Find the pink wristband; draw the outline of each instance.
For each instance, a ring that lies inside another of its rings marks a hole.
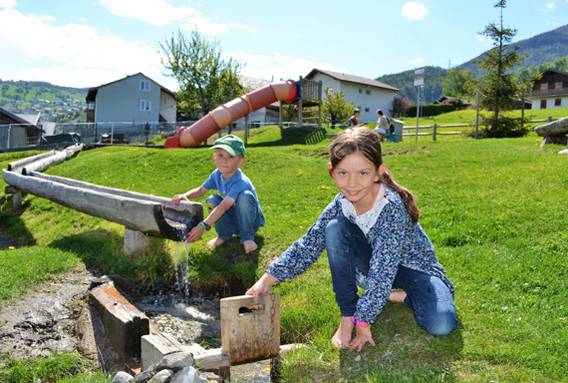
[[[369,327],[369,323],[357,319],[353,316],[352,315],[351,320],[356,327]]]

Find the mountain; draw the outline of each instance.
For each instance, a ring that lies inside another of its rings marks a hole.
[[[525,58],[517,67],[516,70],[532,67],[551,62],[562,57],[568,56],[568,25],[566,25],[555,29],[512,44],[512,46],[518,47],[518,53]],[[428,103],[432,102],[440,97],[443,91],[443,81],[446,75],[447,70],[440,67],[429,66],[425,68],[425,84],[424,99]],[[416,90],[413,85],[414,75],[414,70],[409,70],[398,73],[380,76],[376,79],[396,87],[400,89],[400,94],[409,97],[416,102]],[[472,71],[475,76],[480,76],[482,73],[474,63],[480,60],[488,51],[458,66]]]
[[[518,48],[519,55],[524,56],[523,60],[517,67],[517,68],[534,66],[553,61],[554,59],[568,55],[568,25],[555,29],[532,37],[528,39],[522,40],[510,45]],[[486,52],[469,61],[458,66],[469,70],[477,76],[481,74],[480,70],[476,67],[475,62],[480,61],[488,52]]]
[[[13,113],[34,114],[41,112],[41,121],[64,122],[79,119],[85,115],[84,111],[86,107],[85,100],[87,89],[64,87],[51,84],[46,82],[30,81],[4,81],[0,80],[0,106]]]

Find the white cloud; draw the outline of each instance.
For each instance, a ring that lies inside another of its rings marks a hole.
[[[491,45],[492,41],[488,38],[485,36],[481,34],[477,34],[476,37],[477,41],[485,45]]]
[[[100,0],[101,3],[112,15],[139,20],[157,26],[164,26],[184,19],[188,17],[197,17],[201,15],[198,11],[190,7],[183,6],[177,7],[170,5],[166,0]]]
[[[240,29],[249,32],[253,33],[259,31],[259,28],[251,26],[250,25],[236,22],[230,22],[228,23],[231,28]]]
[[[190,30],[196,30],[206,35],[216,36],[227,33],[232,29],[238,29],[250,32],[257,32],[258,28],[242,23],[231,21],[227,23],[217,22],[207,17],[194,8],[187,6],[174,6],[169,4],[167,0],[100,0],[101,4],[112,14],[116,16],[139,20],[152,25],[160,27],[180,22],[183,29]]]
[[[0,0],[0,9],[7,8],[15,8],[16,6],[16,0]]]
[[[410,20],[421,20],[425,18],[428,14],[428,10],[424,4],[419,2],[413,1],[408,1],[402,6],[401,11],[402,16]]]
[[[131,42],[115,35],[100,32],[88,25],[75,23],[56,25],[53,17],[38,16],[30,14],[23,14],[13,9],[0,10],[0,51],[11,52],[0,60],[0,71],[3,79],[41,80],[60,85],[79,87],[95,86],[124,77],[125,75],[142,72],[159,82],[163,81],[160,53],[153,48],[142,43]],[[19,33],[12,33],[17,29]]]
[[[408,63],[411,64],[416,65],[420,65],[425,63],[425,60],[421,57],[417,57],[417,58],[409,60]]]
[[[297,79],[301,76],[307,75],[313,68],[326,69],[339,72],[349,72],[344,69],[325,63],[318,62],[311,60],[278,53],[274,53],[267,55],[256,54],[240,51],[224,52],[225,57],[231,57],[242,64],[241,73],[247,77],[278,81],[281,79]]]
[[[548,1],[545,5],[546,10],[554,10],[555,8],[555,2],[553,1]]]

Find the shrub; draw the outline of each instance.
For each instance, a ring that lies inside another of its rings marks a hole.
[[[463,108],[460,104],[426,104],[420,106],[420,113],[422,117],[434,116],[440,114],[449,112]],[[406,111],[406,116],[411,117],[416,116],[416,106],[410,106]]]
[[[483,123],[484,127],[480,130],[479,135],[480,138],[501,138],[510,137],[508,138],[523,137],[528,133],[529,129],[526,125],[522,126],[522,119],[518,118],[499,116],[497,124],[493,127],[493,118],[483,118]]]

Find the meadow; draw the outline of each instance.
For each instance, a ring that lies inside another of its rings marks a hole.
[[[340,316],[334,302],[326,253],[305,274],[276,288],[281,294],[282,343],[304,342],[308,348],[290,353],[283,366],[283,381],[292,382],[490,382],[568,382],[568,267],[565,198],[568,185],[568,157],[556,154],[562,147],[553,144],[540,149],[540,139],[531,134],[525,138],[474,140],[463,136],[435,142],[424,139],[384,144],[384,159],[397,181],[415,192],[422,213],[421,224],[434,243],[438,257],[455,285],[460,329],[447,337],[431,337],[416,325],[411,312],[403,305],[389,303],[372,330],[377,346],[360,353],[334,350],[329,342]],[[259,232],[259,250],[246,256],[235,239],[215,251],[206,250],[203,241],[191,246],[191,285],[200,291],[239,295],[264,271],[265,266],[305,232],[337,192],[326,171],[328,139],[313,145],[294,144],[282,139],[278,128],[270,127],[252,130],[244,172],[253,180],[260,197],[268,225]],[[172,259],[177,243],[155,239],[152,252],[131,260],[121,256],[123,227],[64,208],[41,198],[26,196],[24,210],[14,213],[4,204],[0,214],[0,230],[26,247],[0,251],[0,270],[11,268],[21,273],[0,273],[0,306],[18,298],[44,280],[82,263],[95,272],[121,274],[148,288],[157,283],[170,283],[173,276]],[[110,147],[83,152],[75,159],[49,169],[49,173],[146,193],[169,196],[200,184],[213,168],[208,148],[167,150],[126,147]],[[76,356],[73,375],[82,370],[84,379],[108,380],[88,374],[80,358]],[[0,154],[0,165],[4,167],[14,155]],[[25,362],[28,370],[35,368],[42,360]],[[38,262],[50,256],[49,269]],[[16,371],[19,361],[3,371]],[[215,234],[207,233],[206,240]]]

